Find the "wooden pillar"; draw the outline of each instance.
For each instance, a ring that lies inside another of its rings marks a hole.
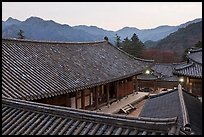
[[[102,94],[102,98],[104,94],[104,84],[102,84],[101,86]]]
[[[81,108],[84,109],[85,109],[85,90],[81,91]]]
[[[124,96],[128,96],[127,87],[128,87],[127,83],[128,85],[127,78],[124,82],[124,84],[125,92],[123,93],[125,93]]]
[[[136,76],[135,81],[135,91],[137,94],[138,90],[138,81]]]
[[[156,80],[154,80],[154,89],[153,93],[156,92]]]
[[[120,86],[119,88],[123,88],[121,89],[123,90],[119,89],[120,93],[120,97],[119,95],[120,100],[124,95],[125,97],[125,82],[126,81],[122,80],[122,87]],[[121,91],[122,91],[122,92],[121,93]]]
[[[75,104],[76,108],[75,106],[76,109],[78,105],[77,104],[77,98],[78,100],[77,93],[79,91],[75,92]]]
[[[90,90],[89,99],[89,105],[93,104],[92,103],[92,93],[93,89]]]
[[[193,84],[191,79],[189,77],[189,91],[188,92],[192,93],[192,84]]]
[[[186,76],[184,80],[185,84],[185,88],[188,92],[189,88],[189,78],[187,77]]]
[[[106,86],[106,93],[107,103],[109,106],[110,101],[109,103],[109,83],[107,83]]]
[[[134,96],[136,83],[135,77],[134,75],[132,78],[133,90],[132,92]]]
[[[118,101],[119,97],[118,99],[118,95],[119,89],[118,91],[119,82],[117,80],[114,84],[116,91],[116,98]]]
[[[99,88],[100,87],[96,86],[95,91],[95,108],[98,109],[98,96]]]

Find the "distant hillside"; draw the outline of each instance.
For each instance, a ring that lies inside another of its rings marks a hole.
[[[185,23],[181,24],[177,26],[171,26],[165,25],[159,26],[155,28],[149,29],[138,29],[134,27],[125,27],[115,32],[116,33],[120,36],[121,36],[122,41],[125,37],[127,37],[132,38],[130,37],[134,34],[132,33],[136,33],[141,41],[144,42],[148,41],[149,40],[153,41],[157,41],[162,39],[169,35],[169,34],[174,32],[178,30],[180,28],[186,27],[187,25],[201,21],[203,20],[200,18],[197,19],[195,19],[191,21],[189,21]]]
[[[41,40],[61,41],[90,41],[101,40],[101,38],[83,31],[82,30],[78,30],[73,28],[68,25],[62,25],[55,22],[51,20],[50,21],[46,21],[40,18],[35,17],[31,17],[31,18],[17,24],[15,23],[7,25],[5,25],[7,22],[4,22],[4,28],[2,30],[3,37],[6,37],[17,38],[17,34],[21,28],[25,32],[24,34],[26,38],[26,39]]]
[[[77,26],[73,26],[74,29],[81,30],[90,34],[96,36],[102,40],[106,35],[108,37],[110,42],[113,43],[114,43],[114,40],[115,32],[113,31],[104,30],[103,28],[100,28],[96,26],[89,26],[83,25],[79,25]]]
[[[16,25],[15,24],[17,25],[21,23],[22,22],[16,19],[14,19],[10,17],[5,21],[6,22],[2,21],[2,28],[4,28],[8,27],[12,25]]]
[[[42,40],[63,41],[96,41],[101,40],[106,36],[108,37],[110,42],[114,44],[116,33],[123,41],[125,37],[131,38],[134,32],[135,33],[136,33],[141,41],[144,42],[149,40],[156,41],[161,39],[165,37],[171,33],[177,31],[178,29],[179,28],[184,27],[188,24],[189,24],[203,20],[201,19],[196,19],[192,21],[176,26],[171,26],[165,25],[161,26],[151,29],[138,29],[134,27],[125,27],[117,31],[106,30],[102,28],[100,28],[96,26],[88,26],[84,25],[74,26],[72,27],[68,25],[62,24],[57,23],[51,20],[44,20],[40,18],[36,17],[31,17],[24,21],[20,21],[16,19],[9,17],[6,21],[2,21],[2,37],[17,38],[17,34],[21,28],[25,33],[24,32],[26,39]]]
[[[148,46],[155,49],[166,50],[174,51],[179,54],[183,54],[185,50],[186,49],[191,47],[195,45],[198,41],[202,41],[202,21],[199,22],[190,24],[184,28],[181,28],[176,31],[177,32],[172,33],[163,39],[159,41],[155,42],[149,41],[144,43]]]

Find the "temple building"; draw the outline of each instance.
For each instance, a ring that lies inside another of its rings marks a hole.
[[[108,41],[90,42],[58,42],[9,39],[2,39],[2,135],[179,135],[202,134],[202,127],[201,123],[202,115],[202,103],[196,96],[202,96],[202,79],[202,58],[202,50],[190,51],[186,58],[190,59],[185,63],[175,64],[155,64],[153,60],[147,60],[136,58],[113,46]],[[163,88],[168,88],[172,90],[156,94],[150,94],[141,111],[139,117],[98,112],[99,108],[104,105],[108,107],[112,102],[116,103],[128,96],[134,97],[143,87],[148,87],[153,89],[152,93]],[[184,82],[179,81],[181,76]]]
[[[178,76],[183,87],[189,92],[194,95],[199,96],[197,97],[202,97],[202,48],[198,49],[193,49],[189,50],[188,54],[186,55],[187,61],[188,62],[177,64],[176,63],[174,69],[173,74]]]
[[[151,94],[152,93],[158,93],[162,91],[162,90],[173,89],[178,86],[179,82],[179,80],[177,76],[173,74],[174,66],[172,63],[154,63],[151,67],[144,69],[143,73],[138,75],[137,77],[139,90],[143,90],[142,91],[146,88],[149,88]]]
[[[79,43],[53,42],[32,41],[26,40],[2,39],[2,96],[7,97],[44,103],[70,107],[75,108],[79,108],[92,110],[96,109],[101,105],[107,104],[124,97],[137,91],[137,81],[136,76],[141,73],[146,68],[153,64],[153,60],[145,60],[133,57],[117,48],[113,46],[107,41]]]

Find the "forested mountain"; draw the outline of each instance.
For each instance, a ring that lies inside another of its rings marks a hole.
[[[163,39],[156,42],[145,42],[146,46],[148,46],[155,49],[167,50],[174,51],[179,54],[182,54],[186,49],[196,45],[195,44],[199,41],[202,41],[202,21],[195,23],[193,23],[189,25],[184,28],[177,29],[179,30],[173,33],[172,33]]]

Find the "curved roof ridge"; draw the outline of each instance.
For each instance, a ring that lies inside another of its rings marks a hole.
[[[183,66],[178,67],[180,66],[174,67],[175,70],[180,70],[191,66],[195,63],[192,62],[191,63],[183,64]]]
[[[95,116],[96,117],[99,119],[103,120],[107,119],[108,116],[110,120],[111,119],[125,120],[131,122],[142,123],[155,124],[155,122],[159,122],[161,124],[169,124],[176,123],[177,119],[177,117],[165,118],[147,118],[141,117],[125,116],[117,114],[111,114],[102,112],[98,112],[80,109],[66,107],[53,105],[46,104],[28,101],[17,99],[2,97],[2,104],[11,105],[13,106],[11,107],[18,107],[18,109],[25,109],[25,110],[29,109],[35,112],[36,111],[42,112],[43,113],[47,113],[55,115],[68,116],[68,114],[72,117],[78,117],[75,115],[82,115],[84,116],[80,118],[87,119],[91,120],[90,119],[94,120]]]
[[[202,65],[202,48],[198,48],[200,49],[193,49],[192,51],[190,50],[188,54],[187,53],[186,58],[192,61],[193,62],[195,62]],[[199,58],[200,59],[201,57],[201,62],[197,59]],[[197,55],[197,58],[194,57]]]
[[[190,128],[190,123],[188,114],[184,99],[183,95],[183,91],[181,86],[179,83],[178,88],[178,94],[180,102],[182,115],[183,121],[184,130],[186,128],[190,129],[188,128]]]
[[[157,63],[159,62],[155,63],[155,65],[174,65],[174,63]]]
[[[175,121],[176,122],[178,118],[179,117],[174,117],[162,118],[148,117],[139,117],[141,116],[137,117],[138,119],[143,120],[157,121],[170,121],[168,122],[172,121]]]
[[[177,65],[186,64],[187,62],[188,61],[184,61],[182,62],[172,63],[173,65]]]
[[[16,43],[16,41],[20,42],[24,42],[37,43],[52,44],[80,44],[78,45],[85,44],[96,44],[103,43],[107,43],[107,41],[106,40],[87,42],[70,42],[56,41],[51,41],[37,40],[22,39],[10,38],[2,38],[2,41],[11,41],[11,42],[15,41]]]
[[[161,92],[161,93],[150,95],[149,96],[150,99],[153,98],[162,96],[173,92],[177,90],[178,89],[173,89],[173,90]]]
[[[133,57],[137,60],[147,62],[154,62],[154,60],[142,59],[144,58]]]
[[[154,60],[143,59],[141,58],[135,57],[132,55],[119,48],[115,46],[112,45],[114,44],[112,44],[109,42],[107,42],[115,48],[122,52],[130,57],[140,61],[149,62],[155,63],[154,62]]]
[[[189,52],[191,53],[198,52],[202,51],[202,48],[198,48],[196,49],[190,49]]]
[[[188,56],[186,57],[193,62],[198,64],[201,65],[203,64],[193,59]]]

